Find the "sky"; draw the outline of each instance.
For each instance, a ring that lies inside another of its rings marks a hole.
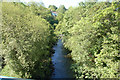
[[[54,5],[58,7],[61,5],[63,5],[67,8],[69,8],[71,6],[78,6],[79,2],[83,1],[85,0],[42,0],[43,4],[44,3],[47,8],[49,4],[50,5]]]
[[[71,6],[75,7],[79,5],[79,2],[82,2],[87,1],[85,0],[2,0],[4,1],[11,2],[16,1],[14,2],[18,1],[19,3],[19,1],[24,2],[36,2],[40,3],[38,2],[43,2],[46,8],[47,7],[50,5],[54,5],[59,8],[60,5],[64,5],[67,9]],[[105,0],[97,0],[100,1],[107,1]],[[88,1],[92,1],[94,0],[86,0]],[[110,1],[112,0],[108,0]]]
[[[45,7],[48,7],[50,5],[54,5],[58,7],[61,5],[63,5],[67,8],[69,8],[71,6],[76,7],[74,6],[78,6],[79,2],[84,1],[84,0],[21,0],[19,1],[26,2],[41,2],[42,1],[44,3]]]

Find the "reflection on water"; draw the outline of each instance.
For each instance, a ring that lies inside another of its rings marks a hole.
[[[73,73],[70,69],[71,61],[72,63],[71,59],[65,57],[66,54],[67,56],[67,53],[64,48],[63,45],[62,40],[58,40],[58,42],[56,46],[55,45],[53,49],[55,50],[54,56],[53,54],[52,59],[52,61],[54,65],[54,69],[55,69],[52,75],[52,78],[73,78]]]

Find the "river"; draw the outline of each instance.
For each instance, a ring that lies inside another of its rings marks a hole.
[[[73,78],[73,73],[70,68],[72,61],[70,58],[66,58],[65,55],[67,55],[67,53],[63,46],[62,40],[60,38],[57,43],[57,45],[56,45],[52,48],[56,51],[55,52],[52,57],[52,62],[54,66],[54,70],[52,74],[52,78]]]

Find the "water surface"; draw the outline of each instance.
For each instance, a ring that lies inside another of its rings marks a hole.
[[[52,78],[73,78],[73,73],[70,68],[70,66],[72,62],[73,61],[69,58],[67,58],[64,56],[68,54],[67,53],[63,46],[62,40],[60,40],[62,39],[58,40],[57,45],[56,45],[52,48],[56,51],[55,52],[52,57],[52,61],[54,65],[54,71],[52,75]]]

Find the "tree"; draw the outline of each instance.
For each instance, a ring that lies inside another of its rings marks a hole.
[[[67,9],[66,9],[64,5],[60,5],[58,9],[57,8],[57,13],[63,13],[64,14]]]
[[[2,55],[5,59],[6,66],[3,68],[0,74],[5,76],[9,76],[21,78],[46,78],[47,75],[48,79],[51,73],[50,67],[51,67],[50,61],[51,62],[51,54],[53,44],[55,40],[52,26],[49,22],[44,19],[43,15],[38,16],[36,13],[35,9],[36,9],[40,8],[36,5],[30,5],[26,7],[23,7],[23,5],[19,3],[3,3],[2,6],[2,12],[3,18],[2,23],[3,23],[1,32],[2,34],[2,43],[0,43],[1,46],[2,44],[2,51],[0,51],[0,55]],[[38,12],[42,13],[46,13],[46,8],[41,7],[42,9]],[[45,11],[43,10],[45,9]],[[50,14],[49,16],[51,16]],[[42,11],[44,12],[41,12]]]
[[[82,78],[93,78],[91,79],[98,78],[118,78],[119,72],[118,67],[119,69],[118,63],[119,65],[119,49],[118,45],[119,41],[118,38],[118,34],[120,33],[118,29],[119,24],[119,20],[120,16],[118,15],[119,11],[119,8],[120,4],[119,4],[115,2],[113,3],[109,3],[105,2],[95,3],[86,2],[84,3],[80,3],[80,6],[75,8],[69,8],[65,13],[63,20],[57,25],[56,30],[56,34],[61,34],[63,35],[62,40],[64,42],[64,46],[71,51],[70,56],[71,54],[72,58],[75,62],[72,66],[73,71],[75,72],[75,76],[77,79]]]
[[[52,11],[56,11],[57,7],[54,5],[49,5],[49,7],[48,8]]]
[[[61,21],[63,18],[65,11],[67,10],[64,5],[60,5],[60,7],[56,10],[57,14],[57,17],[58,21]]]

